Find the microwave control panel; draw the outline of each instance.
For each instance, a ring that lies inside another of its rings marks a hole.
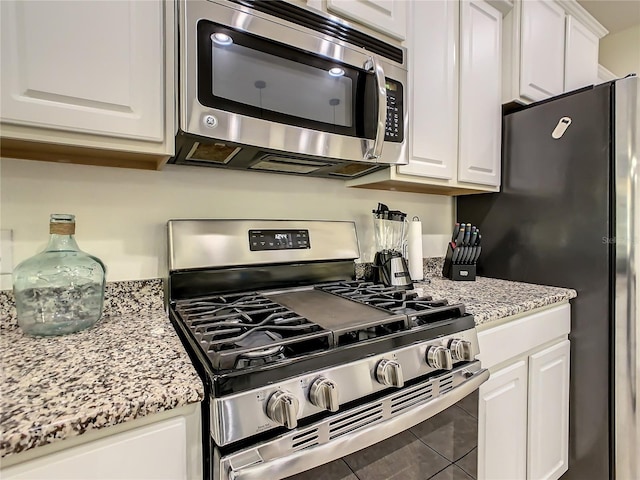
[[[402,84],[393,80],[387,78],[385,82],[387,101],[386,124],[384,141],[388,141],[401,143],[404,139],[403,108],[403,88]]]

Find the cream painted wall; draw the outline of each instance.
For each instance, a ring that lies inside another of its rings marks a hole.
[[[0,162],[0,228],[13,230],[13,265],[43,249],[48,238],[49,213],[71,213],[77,216],[76,238],[82,249],[101,258],[108,267],[108,281],[154,278],[164,276],[166,268],[166,221],[171,218],[270,218],[354,220],[358,232],[363,261],[370,261],[374,252],[370,214],[380,200],[391,208],[407,212],[409,216],[418,215],[422,221],[425,243],[441,243],[441,250],[430,254],[444,254],[453,216],[453,201],[451,197],[345,188],[341,181],[259,173],[169,165],[159,172],[62,164],[2,158]],[[10,278],[5,275],[0,288],[11,288]]]
[[[600,40],[599,49],[599,63],[619,77],[623,77],[630,73],[635,73],[640,75],[640,23],[638,25],[616,33],[608,35]]]

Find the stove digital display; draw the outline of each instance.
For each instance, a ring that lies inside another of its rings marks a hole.
[[[296,249],[310,249],[310,240],[308,230],[249,230],[249,245],[251,251],[277,250]]]

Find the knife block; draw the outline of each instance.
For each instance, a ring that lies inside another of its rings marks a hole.
[[[453,264],[452,258],[453,256],[453,249],[449,243],[442,273],[443,277],[445,277],[455,281],[475,281],[476,277],[476,264]]]

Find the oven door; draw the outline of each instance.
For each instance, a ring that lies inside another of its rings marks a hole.
[[[321,474],[327,474],[329,478],[341,478],[340,470],[349,478],[349,471],[355,471],[360,479],[389,478],[394,468],[419,469],[421,478],[428,478],[424,465],[429,465],[433,475],[447,468],[463,470],[473,477],[477,442],[477,388],[489,378],[489,372],[481,367],[478,360],[456,368],[448,373],[426,379],[365,404],[341,411],[313,424],[297,428],[274,439],[231,453],[224,453],[214,448],[213,475],[214,480],[273,480],[286,478],[295,475],[297,480],[323,478]],[[377,461],[387,456],[390,463]],[[388,468],[388,475],[380,472],[383,468]],[[404,458],[408,453],[415,456],[410,459]]]
[[[407,72],[399,65],[380,56],[285,21],[231,3],[194,0],[182,2],[181,7],[181,129],[187,133],[240,144],[307,155],[345,160],[384,163],[404,163],[404,117],[403,86]]]

